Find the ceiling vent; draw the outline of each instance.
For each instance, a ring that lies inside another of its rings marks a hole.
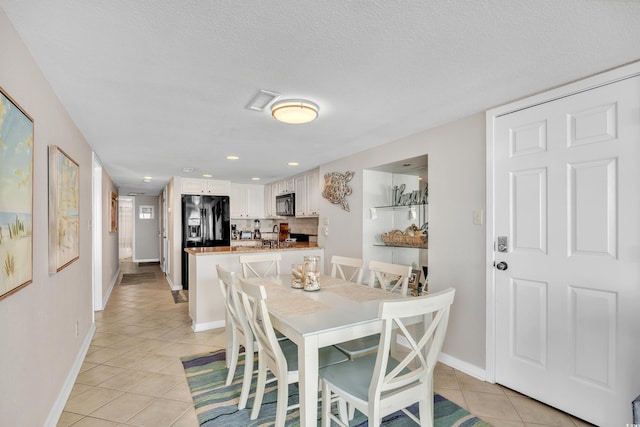
[[[273,92],[265,90],[260,90],[253,98],[249,103],[246,108],[255,111],[263,111],[265,107],[271,103],[275,99],[280,96],[280,94]]]

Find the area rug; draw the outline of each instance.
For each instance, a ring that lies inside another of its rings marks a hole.
[[[253,381],[247,408],[239,411],[237,405],[241,389],[244,358],[240,357],[233,382],[230,386],[225,386],[227,371],[225,364],[225,350],[181,358],[194,403],[200,427],[233,426],[241,427],[273,425],[275,418],[276,398],[276,382],[267,384],[259,418],[255,420],[250,420],[250,414],[254,399],[256,380]],[[434,427],[490,427],[490,425],[476,417],[454,403],[439,395],[434,393]],[[385,427],[396,427],[415,426],[415,422],[399,411],[384,418],[381,425]],[[287,412],[286,426],[299,426],[299,413],[297,409]],[[356,414],[349,427],[363,427],[367,425],[367,418],[356,410]],[[297,384],[289,385],[289,404],[298,403],[298,391]],[[418,415],[418,403],[408,408],[414,414]],[[257,358],[254,362],[254,368],[257,368]],[[317,420],[321,419],[320,409]]]
[[[156,274],[153,272],[146,272],[142,273],[131,273],[123,274],[121,280],[120,285],[130,285],[146,283],[156,280]]]
[[[174,302],[175,303],[184,303],[188,302],[188,291],[186,290],[175,290],[171,291]]]

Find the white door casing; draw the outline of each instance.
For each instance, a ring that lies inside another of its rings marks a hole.
[[[639,63],[487,113],[488,223],[487,250],[489,269],[487,277],[487,371],[489,379],[598,425],[609,426],[624,425],[631,422],[631,402],[640,392],[640,203],[640,77],[624,78],[640,73]],[[499,235],[508,237],[507,253],[494,251],[494,242]],[[507,263],[508,269],[502,272],[491,267],[494,261]]]

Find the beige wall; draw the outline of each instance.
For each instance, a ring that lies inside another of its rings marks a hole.
[[[91,259],[92,237],[88,224],[92,216],[92,161],[91,148],[74,124],[4,13],[0,8],[0,86],[34,118],[33,209],[33,282],[21,290],[0,301],[0,426],[32,426],[55,425],[57,414],[62,410],[60,394],[77,359],[93,330],[92,293],[92,264]],[[80,165],[80,259],[56,274],[48,274],[48,206],[47,147],[52,144],[58,145]],[[113,249],[105,249],[102,254],[107,258]]]
[[[485,226],[472,225],[472,211],[485,208],[485,115],[481,113],[416,134],[321,166],[320,173],[354,171],[355,175],[350,183],[354,193],[348,197],[350,213],[321,199],[319,229],[323,229],[328,220],[329,236],[325,238],[321,232],[318,241],[325,249],[326,261],[335,255],[362,257],[362,226],[364,215],[368,215],[368,206],[363,206],[363,170],[402,159],[428,154],[429,168],[429,289],[433,292],[452,286],[457,289],[443,352],[458,367],[478,376],[484,375],[485,363]]]

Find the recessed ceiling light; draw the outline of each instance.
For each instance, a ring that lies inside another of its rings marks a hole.
[[[144,176],[146,177],[143,177],[143,182],[149,183],[150,182],[151,182],[152,177],[148,176]]]
[[[238,160],[239,158],[238,156],[234,155],[229,155],[225,157],[229,160]]]
[[[258,177],[252,177],[251,180],[255,181],[259,181],[261,179]]]
[[[210,178],[212,177],[212,174],[202,174],[203,177]]]
[[[191,167],[185,167],[181,170],[185,173],[191,173],[195,171],[195,169]]]
[[[300,164],[297,162],[288,162],[287,165],[290,166],[297,166]]]

